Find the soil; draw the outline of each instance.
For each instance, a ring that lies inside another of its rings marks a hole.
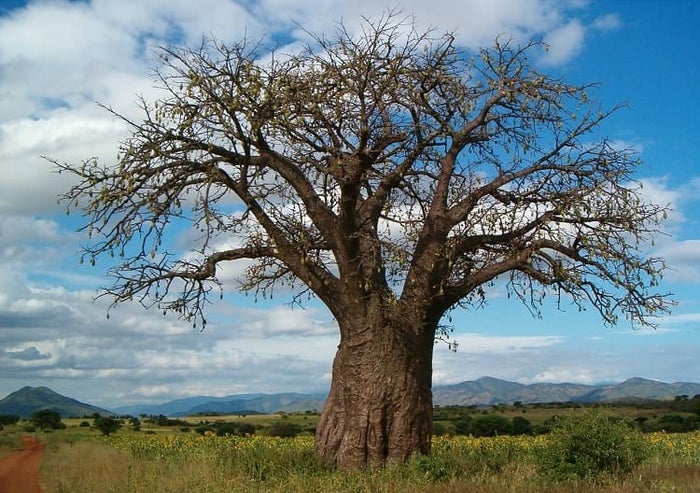
[[[23,444],[23,449],[8,456],[0,458],[0,493],[41,493],[41,489],[39,479],[39,468],[44,452],[44,445],[32,437],[26,436],[22,438]]]

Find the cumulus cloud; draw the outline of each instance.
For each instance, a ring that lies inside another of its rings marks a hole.
[[[30,361],[47,359],[51,358],[51,354],[42,354],[35,346],[31,346],[24,349],[16,351],[4,351],[0,352],[0,353],[9,358]]]
[[[585,29],[579,20],[573,20],[564,25],[557,27],[547,34],[544,40],[548,47],[546,54],[542,56],[541,63],[548,65],[558,65],[572,58],[580,52],[582,48],[585,35]]]
[[[156,399],[157,393],[131,395],[131,390],[145,383],[177,389],[178,395],[210,394],[217,388],[224,394],[254,390],[273,392],[310,389],[323,391],[328,384],[326,376],[337,341],[332,322],[319,310],[293,310],[282,307],[262,308],[227,306],[225,322],[214,322],[202,332],[179,320],[133,304],[122,305],[113,310],[109,320],[105,316],[108,300],[93,301],[94,292],[34,286],[25,282],[20,292],[0,295],[0,388],[11,388],[20,373],[23,382],[43,385],[52,382],[60,388],[71,389],[73,381],[98,382],[112,397],[102,403],[116,405],[116,399]]]
[[[593,28],[603,31],[612,30],[618,29],[622,24],[618,14],[614,13],[610,13],[596,18],[593,22],[592,25]]]
[[[673,282],[700,282],[700,239],[683,237],[682,233],[687,230],[688,219],[684,212],[695,207],[695,203],[700,195],[700,178],[696,177],[676,186],[671,185],[667,177],[657,177],[641,179],[642,186],[641,193],[643,198],[647,201],[668,207],[667,220],[661,225],[666,235],[658,235],[654,238],[656,245],[652,252],[656,256],[664,259],[667,265],[666,280]]]
[[[668,243],[654,253],[665,259],[669,268],[667,276],[670,280],[680,282],[700,282],[700,240],[685,240]]]
[[[476,333],[461,333],[454,338],[458,343],[459,351],[463,353],[476,353],[480,354],[487,353],[509,353],[521,351],[525,351],[563,343],[565,338],[557,336],[486,336]]]
[[[548,50],[543,55],[540,60],[542,64],[547,66],[563,64],[575,58],[582,50],[584,46],[586,38],[592,31],[609,31],[618,29],[622,25],[619,16],[615,13],[610,13],[596,18],[591,23],[587,24],[578,19],[571,19],[563,23],[557,23],[544,35],[544,42],[548,45]]]

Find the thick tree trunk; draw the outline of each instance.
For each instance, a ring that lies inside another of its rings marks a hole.
[[[380,467],[386,464],[403,462],[413,454],[429,454],[432,429],[432,357],[434,330],[417,327],[415,318],[411,324],[404,313],[399,322],[387,320],[386,317],[374,324],[355,320],[354,327],[341,327],[342,338],[333,365],[333,376],[330,392],[317,427],[315,447],[318,456],[342,470],[348,470],[366,467]]]

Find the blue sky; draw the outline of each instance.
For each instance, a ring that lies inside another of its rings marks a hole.
[[[26,385],[46,385],[62,393],[103,406],[160,401],[188,395],[224,395],[242,392],[326,391],[337,337],[335,324],[323,306],[312,303],[304,310],[288,308],[283,297],[260,304],[232,293],[211,308],[213,323],[202,333],[187,324],[134,305],[122,305],[107,321],[105,301],[92,301],[108,264],[92,268],[78,265],[79,217],[65,216],[55,197],[70,184],[67,177],[54,175],[42,155],[73,162],[94,156],[112,160],[126,130],[93,102],[108,103],[124,114],[138,117],[135,94],[153,97],[151,46],[174,38],[195,45],[206,32],[232,42],[246,33],[297,42],[302,35],[297,23],[313,31],[329,31],[340,17],[352,28],[362,16],[378,16],[386,6],[374,0],[303,2],[299,0],[121,0],[0,2],[0,341],[0,397]],[[653,253],[666,259],[670,268],[661,289],[673,292],[678,303],[671,315],[660,318],[657,330],[604,326],[594,313],[546,306],[539,320],[495,287],[484,310],[453,313],[457,353],[440,344],[435,346],[434,384],[453,383],[488,375],[521,382],[610,382],[638,376],[665,381],[700,381],[700,211],[700,159],[697,154],[700,74],[696,27],[700,17],[700,3],[690,0],[587,1],[583,0],[435,0],[428,2],[405,0],[404,10],[415,14],[417,24],[455,31],[459,42],[468,47],[484,45],[505,34],[516,39],[543,38],[552,48],[536,62],[540,69],[577,83],[600,82],[592,94],[607,107],[624,101],[629,106],[606,122],[599,134],[637,148],[644,162],[639,171],[647,199],[674,207]]]

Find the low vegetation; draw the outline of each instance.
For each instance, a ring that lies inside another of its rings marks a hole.
[[[35,432],[47,446],[41,470],[44,493],[70,493],[223,492],[405,492],[451,493],[456,492],[621,492],[700,492],[700,431],[680,433],[656,432],[643,433],[639,416],[648,418],[644,423],[662,423],[675,413],[690,422],[696,414],[677,409],[643,409],[636,407],[588,408],[577,405],[517,405],[487,408],[440,408],[434,413],[444,433],[433,437],[431,456],[415,458],[404,465],[347,473],[336,472],[317,461],[313,449],[313,430],[319,415],[314,413],[253,416],[197,416],[173,420],[156,416],[126,417],[116,420],[122,427],[107,436],[98,425],[108,419],[95,416],[62,420],[64,430]],[[14,445],[25,432],[26,421],[7,420],[0,434],[0,444]],[[472,431],[455,435],[454,429]]]

